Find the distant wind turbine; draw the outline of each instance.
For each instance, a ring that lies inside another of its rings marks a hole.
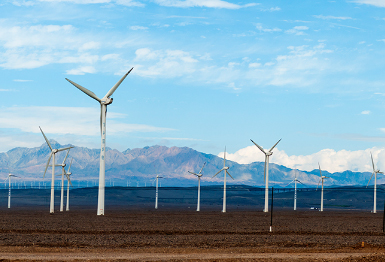
[[[202,176],[202,173],[201,173],[203,169],[204,165],[205,167],[206,162],[205,162],[202,167],[200,171],[198,172],[200,173],[195,173],[188,171],[190,173],[197,176],[198,178],[198,194],[197,207],[197,211],[200,211],[200,180]]]
[[[158,209],[158,180],[159,178],[163,178],[164,177],[160,177],[158,174],[156,177],[156,196],[155,205],[155,209]]]
[[[68,149],[67,153],[62,163],[62,164],[57,165],[55,166],[60,166],[62,167],[61,182],[61,195],[60,208],[60,212],[63,212],[64,200],[64,175],[66,174],[65,167],[66,166],[65,162],[67,158],[70,151],[70,149]]]
[[[45,140],[49,147],[51,151],[49,158],[46,165],[43,177],[44,179],[45,175],[45,174],[49,165],[52,156],[52,176],[51,189],[50,208],[50,213],[54,213],[54,190],[55,170],[55,154],[61,151],[68,150],[71,148],[73,148],[73,146],[68,147],[64,148],[57,149],[53,149],[49,141],[40,127],[39,125],[39,127],[43,135]]]
[[[71,183],[70,176],[73,174],[70,171],[71,166],[72,164],[73,158],[72,158],[67,172],[65,173],[67,180],[67,192],[66,207],[66,211],[69,211],[69,195],[70,183],[72,187],[72,181]]]
[[[331,177],[329,177],[323,176],[322,173],[320,166],[319,162],[318,165],[319,163],[320,179],[318,183],[317,188],[317,190],[320,182],[322,183],[321,196],[321,206],[320,210],[322,213],[323,209],[323,203],[324,199],[323,194],[324,196],[323,192],[324,186],[324,179],[329,178]]]
[[[374,200],[373,213],[376,213],[376,207],[377,205],[376,200],[376,196],[377,186],[376,188],[377,182],[377,174],[384,174],[384,173],[377,169],[375,169],[374,161],[373,160],[372,154],[371,152],[371,157],[373,169],[373,172],[368,182],[367,186],[368,186],[374,174]]]
[[[224,185],[223,202],[223,207],[222,212],[225,213],[226,211],[226,177],[227,173],[234,181],[234,179],[230,174],[228,171],[229,167],[226,166],[226,148],[225,146],[224,157],[224,167],[216,173],[213,177],[213,178],[217,175],[222,171],[224,171]]]
[[[298,209],[297,208],[297,182],[302,184],[305,185],[302,182],[297,179],[297,172],[295,172],[295,177],[293,181],[292,181],[287,185],[289,185],[294,182],[295,186],[294,197],[294,210]]]
[[[269,158],[273,153],[272,151],[281,140],[281,139],[268,151],[266,151],[260,146],[250,139],[252,143],[254,143],[265,155],[265,163],[264,172],[265,190],[265,203],[264,212],[268,212],[268,208],[269,196],[268,197],[269,191]]]
[[[12,207],[11,206],[11,177],[18,177],[16,176],[11,174],[10,169],[9,171],[9,167],[8,165],[8,169],[9,173],[8,176],[5,180],[4,182],[5,184],[8,179],[9,187],[8,202],[8,208]]]
[[[91,91],[77,84],[66,78],[67,82],[68,81],[80,90],[92,98],[96,100],[100,103],[101,107],[100,125],[101,133],[101,146],[100,161],[99,180],[98,203],[97,211],[97,215],[104,215],[105,205],[105,158],[106,136],[106,123],[107,105],[111,104],[113,101],[112,95],[122,82],[133,69],[131,68],[107,93],[102,99],[98,97]]]

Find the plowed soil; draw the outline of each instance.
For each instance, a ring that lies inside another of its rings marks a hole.
[[[247,211],[233,211],[225,213],[218,211],[196,211],[160,210],[126,210],[122,211],[117,208],[106,211],[105,216],[96,216],[96,210],[86,209],[64,212],[56,212],[51,216],[47,210],[21,209],[0,210],[0,258],[5,260],[32,261],[54,260],[71,261],[77,260],[106,261],[130,260],[141,261],[161,260],[250,261],[254,260],[267,261],[385,261],[385,235],[383,231],[383,213],[374,214],[360,211],[274,211],[272,232],[270,232],[270,213]]]

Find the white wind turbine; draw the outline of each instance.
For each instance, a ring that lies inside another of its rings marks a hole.
[[[195,173],[188,171],[190,173],[197,176],[198,178],[198,194],[197,207],[197,211],[200,211],[200,180],[202,176],[202,173],[201,173],[203,169],[204,165],[205,167],[206,162],[205,162],[202,167],[200,171],[198,172],[200,173]]]
[[[297,183],[300,183],[304,185],[302,182],[297,179],[297,172],[295,172],[295,176],[294,180],[289,183],[288,185],[289,185],[294,182],[295,186],[294,197],[294,210],[298,209],[297,208]]]
[[[265,203],[264,212],[268,212],[268,208],[269,196],[268,197],[269,191],[269,158],[273,153],[272,151],[281,140],[281,139],[268,151],[266,151],[260,146],[250,139],[265,155],[265,163],[264,172],[265,190]]]
[[[158,209],[158,180],[159,178],[163,178],[164,177],[160,177],[158,174],[156,177],[156,196],[155,205],[155,209]]]
[[[384,174],[384,173],[377,169],[375,169],[374,161],[373,160],[372,154],[371,152],[371,157],[373,169],[373,172],[368,182],[367,186],[368,186],[374,174],[374,202],[373,213],[376,213],[376,207],[377,205],[376,200],[376,196],[377,186],[376,188],[377,180],[377,174]]]
[[[224,157],[224,167],[216,173],[213,177],[214,177],[220,173],[222,171],[224,171],[224,185],[223,202],[223,207],[222,212],[225,213],[226,211],[226,177],[227,173],[234,181],[234,179],[230,174],[228,171],[229,167],[226,166],[226,148],[225,146]]]
[[[10,169],[9,171],[9,166],[8,169],[9,173],[7,178],[5,179],[4,184],[8,179],[9,187],[8,202],[8,208],[12,207],[11,206],[11,177],[18,177],[16,176],[11,174]]]
[[[99,180],[98,203],[97,211],[97,215],[104,215],[105,205],[105,158],[106,136],[106,121],[107,105],[111,104],[113,101],[112,95],[122,82],[133,69],[131,68],[107,93],[102,99],[98,97],[91,91],[77,84],[66,78],[67,82],[68,81],[83,92],[100,103],[101,107],[100,123],[101,135],[101,146],[100,161]]]
[[[73,158],[72,158],[67,172],[65,174],[67,178],[67,192],[66,207],[66,211],[69,211],[69,189],[70,183],[72,187],[72,181],[71,183],[70,176],[73,174],[70,171],[71,166],[72,164]]]
[[[55,170],[55,154],[61,151],[68,150],[71,148],[73,148],[73,146],[68,147],[64,148],[57,149],[53,149],[49,141],[40,127],[39,125],[39,127],[43,135],[45,140],[49,147],[51,151],[49,158],[46,165],[43,177],[44,179],[45,175],[45,174],[49,165],[52,156],[52,176],[51,189],[50,208],[50,213],[54,213],[54,190]]]
[[[62,174],[58,176],[61,176],[61,197],[60,208],[60,212],[62,212],[64,208],[63,209],[64,203],[64,175],[66,174],[65,170],[65,166],[66,166],[65,162],[68,156],[70,149],[68,149],[67,153],[62,163],[63,164],[55,165],[57,166],[61,166],[62,168]]]
[[[323,209],[323,199],[324,201],[323,195],[324,183],[324,179],[329,178],[331,177],[329,177],[323,176],[322,173],[319,162],[318,165],[319,163],[320,179],[318,183],[317,188],[318,190],[319,183],[322,182],[321,197],[321,206],[320,210],[322,213]]]

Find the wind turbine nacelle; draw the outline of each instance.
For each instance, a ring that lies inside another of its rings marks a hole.
[[[102,104],[107,105],[111,104],[113,102],[113,98],[106,97],[108,98],[103,98],[101,101]]]
[[[224,167],[223,170],[228,170],[230,168],[228,167]]]
[[[274,152],[266,152],[266,156],[271,156],[273,153]]]

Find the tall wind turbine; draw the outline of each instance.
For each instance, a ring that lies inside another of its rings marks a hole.
[[[304,185],[302,182],[297,179],[297,172],[295,172],[295,176],[294,180],[289,183],[288,185],[289,185],[294,182],[295,186],[294,197],[294,210],[298,209],[297,208],[297,183],[300,183]]]
[[[222,212],[225,213],[226,211],[226,177],[227,173],[234,181],[234,179],[230,174],[228,171],[229,167],[227,167],[225,163],[226,161],[226,148],[225,146],[224,157],[224,167],[216,173],[213,177],[214,177],[220,173],[222,171],[224,171],[224,185],[223,202],[223,207]]]
[[[374,202],[373,213],[376,213],[376,205],[377,207],[376,199],[376,195],[377,187],[376,189],[377,179],[377,174],[385,174],[382,172],[379,171],[381,170],[375,169],[375,167],[373,159],[372,154],[371,152],[371,157],[373,169],[373,172],[368,182],[367,186],[368,186],[374,174]]]
[[[104,215],[105,205],[105,158],[106,136],[106,123],[107,105],[111,104],[113,101],[112,95],[122,82],[133,69],[131,68],[107,93],[102,99],[98,97],[91,91],[77,84],[66,78],[67,82],[68,81],[80,90],[92,98],[96,100],[100,103],[101,107],[100,125],[101,133],[101,146],[100,161],[99,180],[98,203],[97,211],[97,215]]]
[[[156,196],[155,205],[155,209],[158,209],[158,179],[163,177],[160,177],[158,174],[156,177]]]
[[[265,203],[264,212],[268,212],[268,208],[269,196],[268,198],[269,190],[269,158],[273,153],[272,151],[281,140],[281,139],[268,151],[266,151],[260,146],[250,139],[265,155],[265,163],[264,172],[265,190]]]
[[[61,151],[68,150],[71,148],[73,148],[73,146],[68,147],[64,148],[57,149],[53,149],[49,141],[40,127],[39,125],[39,127],[43,135],[46,142],[51,150],[51,152],[48,160],[46,165],[43,177],[44,179],[45,175],[45,174],[49,165],[52,156],[52,176],[51,189],[50,208],[50,213],[54,213],[54,190],[55,170],[55,154]]]
[[[200,173],[195,173],[188,171],[190,173],[197,176],[198,178],[198,196],[197,207],[197,211],[200,211],[200,180],[202,176],[202,173],[201,173],[203,169],[204,165],[205,167],[206,162],[205,162],[202,167],[200,171],[198,172]]]
[[[9,169],[8,167],[9,174],[7,178],[6,178],[4,182],[6,182],[8,179],[9,184],[9,188],[8,201],[8,208],[12,207],[11,206],[11,177],[18,177],[16,176],[11,174],[10,170]]]
[[[72,158],[67,172],[65,173],[67,178],[67,197],[66,202],[67,200],[66,205],[66,211],[69,211],[69,189],[70,183],[72,187],[72,181],[71,183],[70,176],[73,174],[70,171],[71,166],[72,164],[73,158]]]
[[[68,149],[67,153],[62,163],[62,164],[57,165],[55,166],[60,166],[62,167],[61,182],[61,197],[60,208],[60,212],[63,212],[64,200],[64,175],[66,175],[65,166],[66,166],[65,162],[68,156],[70,149]]]
[[[324,179],[329,178],[331,177],[329,177],[323,176],[322,173],[319,162],[318,165],[319,163],[320,179],[318,183],[317,188],[318,190],[319,183],[322,182],[321,198],[321,206],[320,210],[322,213],[323,209],[323,199],[324,201],[323,197],[324,181]]]

